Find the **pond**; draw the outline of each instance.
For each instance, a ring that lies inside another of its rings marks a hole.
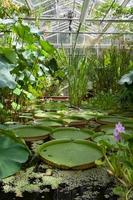
[[[62,200],[118,200],[118,196],[113,193],[113,190],[118,183],[114,177],[108,173],[106,168],[101,165],[97,167],[93,165],[93,168],[89,169],[82,168],[78,170],[66,169],[57,169],[56,167],[62,168],[58,165],[54,165],[48,162],[42,162],[42,159],[37,154],[38,145],[39,146],[47,141],[54,144],[59,138],[74,141],[79,137],[78,140],[83,139],[85,143],[92,142],[96,145],[102,140],[106,141],[112,145],[116,145],[113,136],[113,132],[116,122],[122,122],[130,135],[132,131],[132,116],[128,117],[123,114],[120,115],[116,114],[108,115],[108,113],[89,110],[89,109],[84,110],[80,109],[80,110],[67,109],[62,111],[51,112],[40,110],[32,112],[33,120],[29,119],[28,123],[24,124],[18,124],[14,125],[6,124],[3,128],[11,130],[17,133],[17,137],[22,136],[19,138],[25,139],[32,154],[26,164],[22,165],[21,171],[17,172],[16,174],[2,180],[0,188],[0,200],[4,200],[8,199],[13,200]],[[76,163],[78,159],[81,162],[82,155],[79,148],[72,153],[76,158],[77,156]],[[62,153],[62,161],[67,157],[65,152],[68,148],[63,152],[63,145],[62,149],[58,149],[58,154]],[[89,156],[90,149],[87,155]],[[20,131],[19,135],[17,131]],[[35,131],[39,130],[39,132]]]

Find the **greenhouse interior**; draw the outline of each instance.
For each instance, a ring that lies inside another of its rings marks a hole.
[[[133,0],[0,0],[0,200],[133,200]]]

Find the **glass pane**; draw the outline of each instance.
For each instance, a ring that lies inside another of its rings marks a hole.
[[[48,37],[46,40],[54,44],[58,43],[57,42],[57,35],[53,35],[53,36]]]
[[[59,43],[63,43],[66,44],[70,43],[70,35],[69,34],[61,33],[59,35]]]
[[[84,43],[84,36],[85,38],[84,34],[79,34],[77,40],[77,44],[80,44]],[[73,34],[72,37],[73,44],[74,43],[76,38],[76,34]]]

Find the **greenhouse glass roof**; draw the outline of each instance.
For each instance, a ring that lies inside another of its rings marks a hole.
[[[60,45],[71,46],[75,40],[79,46],[89,46],[101,44],[101,41],[103,41],[104,45],[109,45],[110,41],[113,36],[128,38],[128,40],[133,40],[133,0],[13,0],[13,2],[23,5],[25,5],[31,10],[31,16],[25,17],[25,21],[26,20],[34,26],[35,21],[39,21],[39,26],[40,34],[47,40],[58,46]]]

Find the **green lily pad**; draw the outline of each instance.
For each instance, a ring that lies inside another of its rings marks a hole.
[[[29,152],[26,146],[20,141],[14,137],[13,138],[13,133],[12,136],[11,136],[4,131],[2,132],[1,130],[0,137],[0,179],[3,178],[7,177],[19,171],[23,163],[24,163],[28,160],[29,154]]]
[[[23,126],[25,127],[21,127],[12,129],[18,138],[19,137],[25,139],[27,141],[31,141],[43,139],[48,138],[51,131],[51,129],[47,127],[33,126]]]
[[[34,116],[37,118],[52,118],[59,119],[61,117],[60,114],[53,112],[39,112],[41,113],[36,113]]]
[[[68,123],[80,121],[86,121],[86,120],[80,117],[75,117],[69,116],[71,117],[63,117],[63,121]]]
[[[66,123],[76,122],[77,120],[76,119],[68,118],[63,118],[63,121]],[[79,121],[80,121],[80,120],[79,119]]]
[[[84,120],[75,120],[73,121],[72,121],[69,123],[68,124],[69,127],[73,127],[82,128],[87,126],[88,125],[88,121]]]
[[[24,112],[20,114],[23,116],[32,116],[34,115],[30,112]]]
[[[132,118],[128,118],[120,116],[115,115],[113,116],[101,116],[97,118],[100,123],[105,124],[115,124],[119,122],[123,123],[127,123],[128,121],[128,123],[133,122],[133,119]]]
[[[20,115],[19,118],[23,119],[27,119],[32,120],[34,118],[32,116],[22,115]]]
[[[133,111],[125,111],[123,112],[122,110],[121,114],[122,116],[127,117],[133,117]]]
[[[53,137],[51,138],[58,139],[87,139],[91,137],[92,133],[92,131],[84,131],[77,128],[73,128],[67,127],[65,128],[60,128],[56,129],[53,131],[51,136]]]
[[[133,120],[131,121],[128,120],[124,122],[123,125],[126,129],[128,128],[133,130]]]
[[[76,115],[71,115],[66,117],[68,118],[66,119],[79,120],[85,120],[85,118],[79,115],[80,116]]]
[[[36,123],[40,125],[40,126],[51,127],[60,127],[64,125],[63,121],[61,120],[47,119],[41,119],[39,120],[40,119],[36,120]]]
[[[81,120],[79,119],[84,120],[89,120],[93,118],[95,117],[92,115],[88,115],[85,113],[86,114],[82,113],[78,113],[76,114],[74,113],[69,113],[71,114],[66,117],[70,119]]]
[[[65,113],[65,117],[67,118],[76,119],[81,119],[84,120],[82,119],[89,120],[91,119],[94,118],[94,114],[93,113],[89,113],[89,111],[85,111],[82,110],[78,111],[70,111]]]
[[[45,143],[40,146],[38,150],[38,154],[43,158],[46,163],[50,164],[59,168],[66,169],[86,169],[95,166],[95,161],[99,159],[103,156],[101,151],[99,147],[94,143],[90,142],[86,140],[71,140],[66,139],[62,140],[56,140]]]

